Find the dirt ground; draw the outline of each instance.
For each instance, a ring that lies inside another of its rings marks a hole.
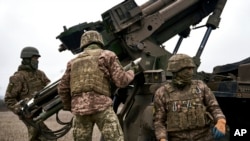
[[[22,121],[20,121],[18,117],[11,112],[9,111],[3,111],[5,112],[0,112],[0,131],[1,129],[0,136],[0,141],[27,141],[28,139],[27,131],[26,127]],[[53,116],[46,120],[45,124],[51,129],[54,131],[57,129],[58,129],[61,127],[56,121],[56,117],[54,114]],[[72,116],[70,113],[63,111],[62,110],[59,114],[60,121],[61,120],[65,122],[70,121],[70,120]],[[72,135],[72,128],[66,135],[58,139],[58,141],[69,141],[73,140]],[[100,133],[97,127],[95,127],[93,135],[93,141],[100,141]]]

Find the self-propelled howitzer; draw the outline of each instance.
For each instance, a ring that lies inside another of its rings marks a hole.
[[[119,119],[123,129],[126,141],[147,141],[155,140],[152,123],[153,110],[153,106],[152,102],[155,89],[166,82],[166,80],[172,75],[165,72],[168,59],[177,52],[181,44],[182,39],[187,37],[191,31],[191,27],[199,24],[204,18],[208,17],[207,23],[204,26],[207,30],[194,58],[198,67],[200,63],[200,57],[212,30],[216,29],[219,24],[221,14],[226,3],[226,0],[150,0],[139,6],[134,0],[125,0],[102,14],[102,21],[90,22],[85,22],[68,28],[64,25],[64,31],[57,36],[62,43],[59,47],[59,51],[70,50],[74,55],[83,51],[79,48],[81,35],[86,31],[91,30],[96,30],[102,34],[104,39],[105,49],[110,50],[116,53],[123,66],[138,58],[142,58],[139,64],[139,72],[135,77],[134,81],[126,88],[118,89],[112,86],[112,94],[114,109],[117,113]],[[172,38],[177,35],[180,36],[173,53],[166,50],[163,44]],[[47,98],[46,101],[53,101],[52,98]],[[51,95],[49,92],[43,95]],[[47,118],[39,118],[44,120]]]
[[[126,141],[137,141],[154,140],[154,134],[152,124],[152,117],[153,113],[152,102],[155,89],[166,81],[171,75],[165,72],[168,58],[177,52],[183,38],[188,37],[192,26],[195,26],[208,16],[207,24],[203,26],[208,28],[194,58],[194,59],[198,67],[200,64],[200,57],[202,53],[211,32],[218,27],[220,20],[220,16],[226,3],[226,0],[151,0],[139,6],[138,6],[134,0],[127,0],[113,7],[102,14],[102,21],[87,23],[87,22],[67,28],[59,35],[57,37],[62,43],[60,46],[60,51],[65,50],[69,50],[74,54],[82,51],[79,48],[81,35],[84,31],[93,29],[99,31],[103,36],[105,44],[105,49],[114,51],[118,56],[122,64],[126,64],[132,60],[141,57],[142,59],[140,63],[140,73],[136,75],[135,79],[131,87],[114,91],[116,96],[114,100],[114,109],[116,110],[118,105],[123,104],[123,106],[117,114],[124,131]],[[163,44],[176,35],[180,36],[173,53],[167,51]]]

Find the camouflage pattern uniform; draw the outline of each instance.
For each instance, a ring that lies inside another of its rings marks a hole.
[[[19,108],[21,108],[16,106],[17,102],[24,99],[29,99],[33,97],[35,93],[39,91],[47,85],[50,81],[43,71],[33,68],[32,68],[30,64],[24,63],[23,64],[24,60],[21,65],[18,67],[18,71],[13,74],[15,75],[10,76],[9,83],[6,91],[5,98],[5,103],[9,109],[18,115],[19,109]],[[35,141],[39,140],[48,141],[44,137],[40,135],[39,131],[31,126],[26,124],[26,125],[28,129],[28,133],[29,141]],[[40,127],[49,130],[45,124],[41,122]],[[24,50],[28,48],[26,48],[22,49]],[[31,48],[29,47],[28,47],[29,50]],[[21,54],[21,58],[23,58],[22,56]],[[40,57],[39,53],[38,56]]]
[[[106,50],[102,50],[101,48],[103,44],[101,36],[97,32],[91,31],[87,31],[87,33],[83,34],[81,41],[81,47],[84,48],[84,52],[80,54],[75,58],[71,60],[67,63],[67,68],[58,86],[58,92],[64,105],[64,110],[69,110],[75,115],[73,129],[73,134],[74,140],[91,141],[94,124],[96,124],[100,130],[103,136],[105,141],[124,141],[124,136],[122,130],[117,117],[112,107],[112,101],[110,97],[110,93],[109,89],[110,85],[109,81],[113,81],[117,87],[125,87],[133,80],[134,76],[134,72],[130,70],[126,72],[123,69],[117,57],[113,52]],[[86,34],[88,37],[86,42]],[[94,40],[97,42],[90,42]],[[83,44],[86,46],[82,46]]]
[[[212,120],[217,121],[217,120],[225,117],[219,106],[218,102],[213,94],[206,84],[200,80],[192,80],[187,76],[192,76],[192,74],[183,77],[189,78],[185,80],[179,78],[174,75],[181,70],[186,67],[193,68],[195,67],[194,63],[187,59],[182,62],[178,62],[171,60],[170,57],[168,67],[168,71],[173,72],[173,80],[168,82],[164,85],[157,89],[155,93],[154,102],[154,106],[155,110],[154,115],[154,121],[155,133],[158,140],[162,139],[166,139],[170,141],[182,141],[186,140],[201,141],[210,141],[214,140],[213,135],[211,129],[212,124]],[[180,56],[184,58],[188,56],[186,56]]]

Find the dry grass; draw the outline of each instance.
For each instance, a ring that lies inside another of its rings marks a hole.
[[[19,120],[19,118],[11,112],[10,111],[6,111],[4,112],[0,112],[0,131],[1,129],[0,136],[0,141],[26,141],[28,140],[27,129],[23,122]],[[45,123],[51,130],[59,129],[61,126],[56,122],[55,115],[45,121]],[[71,114],[67,112],[61,111],[59,115],[60,119],[65,122],[70,120],[72,116]],[[66,135],[58,139],[58,141],[71,141],[73,140],[72,135],[72,128]],[[95,130],[93,134],[93,141],[99,141],[100,139],[100,134],[97,128],[95,126]]]

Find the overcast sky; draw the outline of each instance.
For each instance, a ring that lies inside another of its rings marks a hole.
[[[54,81],[60,78],[68,60],[74,56],[68,51],[60,53],[58,51],[58,47],[61,42],[55,38],[63,31],[63,25],[68,27],[85,22],[93,22],[101,20],[101,14],[122,1],[122,0],[46,0],[0,0],[0,44],[2,51],[0,51],[0,67],[1,65],[0,74],[1,78],[0,85],[0,98],[4,95],[10,76],[16,71],[21,62],[20,55],[21,49],[26,46],[33,46],[39,49],[41,56],[39,65],[39,69],[44,71],[52,81]],[[250,32],[250,20],[249,16],[250,10],[250,0],[228,0],[221,17],[221,21],[218,29],[214,30],[211,34],[201,57],[201,65],[199,69],[200,71],[211,72],[214,66],[219,65],[223,65],[228,63],[237,62],[250,56],[249,54],[250,50],[248,46],[250,38],[249,34]],[[191,57],[195,55],[205,32],[206,28],[191,31],[190,37],[184,40],[180,49],[179,52],[189,54]],[[178,38],[176,37],[165,43],[167,51],[172,52]],[[140,5],[147,0],[135,0]],[[206,24],[206,18],[202,21]]]

